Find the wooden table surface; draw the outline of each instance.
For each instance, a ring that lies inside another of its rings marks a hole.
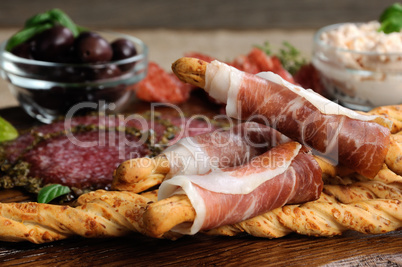
[[[0,242],[0,261],[2,266],[30,266],[53,265],[84,266],[98,266],[102,265],[115,266],[192,266],[196,265],[217,266],[335,266],[400,266],[402,262],[402,232],[376,236],[367,236],[348,232],[344,236],[328,238],[307,237],[294,234],[278,239],[263,239],[246,236],[238,237],[215,237],[199,235],[184,237],[175,241],[159,240],[149,238],[135,234],[125,237],[113,239],[89,239],[77,238],[56,242],[49,244],[36,245],[28,243],[10,243]]]

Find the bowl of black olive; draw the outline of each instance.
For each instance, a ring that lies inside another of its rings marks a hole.
[[[131,87],[146,76],[148,61],[148,50],[144,42],[137,38],[129,35],[112,32],[98,32],[76,27],[72,29],[57,21],[39,29],[37,33],[17,39],[11,38],[0,46],[0,70],[2,78],[8,81],[11,92],[15,95],[23,109],[30,115],[42,122],[49,123],[62,116],[91,111],[105,111],[120,112],[132,99],[132,92]]]

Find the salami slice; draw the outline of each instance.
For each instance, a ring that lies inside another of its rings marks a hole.
[[[30,164],[30,175],[42,179],[44,184],[54,183],[58,183],[79,188],[108,188],[110,185],[113,171],[119,164],[125,160],[136,157],[143,157],[152,153],[146,144],[142,144],[136,136],[124,133],[124,137],[118,132],[111,131],[93,131],[76,134],[75,137],[80,142],[73,142],[66,136],[60,136],[41,143],[37,146],[25,154],[22,159]],[[81,144],[95,144],[87,147]]]
[[[136,91],[136,95],[139,99],[150,102],[157,102],[177,104],[185,102],[189,98],[191,90],[193,87],[180,81],[174,74],[167,72],[154,62],[150,62],[148,68],[148,73],[146,77],[140,82],[134,86],[134,90]]]
[[[109,188],[113,178],[113,172],[119,164],[128,159],[156,155],[182,137],[197,135],[214,129],[208,121],[191,118],[164,116],[152,117],[148,114],[134,114],[129,116],[89,116],[79,117],[42,126],[31,129],[13,141],[0,146],[0,177],[9,179],[8,187],[24,185],[24,181],[29,181],[33,179],[40,181],[42,185],[50,183],[58,183],[83,189]],[[33,190],[37,190],[37,186]]]
[[[266,71],[270,71],[280,76],[284,79],[291,83],[295,83],[295,82],[291,74],[285,69],[283,67],[278,57],[274,56],[269,56],[262,50],[257,48],[253,48],[248,55],[241,55],[235,58],[233,62],[228,64],[240,70],[248,73],[255,74]]]

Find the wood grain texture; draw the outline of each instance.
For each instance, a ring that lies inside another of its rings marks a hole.
[[[158,240],[134,234],[126,237],[113,239],[90,239],[76,238],[43,245],[34,245],[30,243],[8,243],[0,242],[0,260],[3,266],[41,266],[45,265],[92,266],[104,265],[113,266],[190,266],[194,265],[219,266],[318,266],[332,263],[332,266],[391,266],[392,262],[397,263],[402,255],[400,251],[402,244],[402,231],[390,234],[375,236],[368,236],[352,233],[347,233],[343,236],[330,238],[320,238],[301,236],[295,234],[279,239],[260,239],[247,236],[239,237],[213,237],[201,235],[183,237],[177,241]]]
[[[15,0],[11,1],[0,1],[0,25],[7,27],[22,26],[26,18],[54,7],[61,8],[67,13],[78,23],[84,26],[93,27],[156,28],[160,27],[167,28],[234,28],[238,29],[263,28],[317,28],[328,24],[349,21],[365,21],[377,19],[384,8],[396,1],[386,0],[381,1],[371,0],[339,0],[335,1],[325,0],[293,1],[289,0],[274,1],[270,0],[226,0],[220,1],[208,0],[198,1],[176,0],[169,1],[159,0],[148,1],[132,0],[89,0],[85,1],[75,0],[64,1],[58,0]]]

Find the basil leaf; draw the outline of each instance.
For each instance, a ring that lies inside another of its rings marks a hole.
[[[55,8],[43,13],[38,14],[28,19],[25,23],[25,28],[13,35],[9,40],[6,47],[6,51],[11,51],[14,47],[20,44],[25,42],[37,34],[52,27],[57,24],[59,24],[70,29],[75,37],[83,30],[75,24],[64,12],[59,9]]]
[[[8,122],[4,119],[5,118],[0,117],[0,142],[11,140],[12,140],[18,137],[18,131]]]
[[[46,13],[42,13],[35,15],[27,20],[26,20],[25,24],[25,28],[30,28],[28,27],[36,26],[41,24],[45,24],[46,23],[51,22],[52,18],[50,14],[47,11]]]
[[[58,197],[66,194],[70,192],[71,191],[69,187],[58,184],[53,184],[44,187],[40,190],[38,194],[37,201],[39,203],[48,203],[54,199]]]
[[[14,47],[25,42],[37,34],[38,34],[54,26],[50,23],[45,23],[45,24],[33,26],[24,29],[18,32],[11,37],[10,38],[7,43],[6,48],[7,51],[11,51]]]
[[[402,6],[400,3],[396,3],[390,6],[391,7],[386,8],[380,16],[379,22],[381,22],[381,27],[380,25],[379,31],[383,31],[385,33],[398,32],[401,30],[402,26]]]
[[[59,9],[51,9],[53,10],[49,10],[48,13],[52,19],[53,21],[57,22],[61,25],[71,30],[73,34],[76,38],[77,35],[78,37],[79,31],[76,24],[71,20],[69,16]]]
[[[402,5],[399,3],[394,3],[394,4],[386,8],[380,16],[380,17],[379,21],[382,22],[389,18],[389,17],[398,16],[398,14],[402,13]]]
[[[394,32],[399,32],[402,27],[402,21],[398,22],[400,21],[391,20],[387,20],[382,23],[380,28],[379,31],[381,31],[387,34]]]

